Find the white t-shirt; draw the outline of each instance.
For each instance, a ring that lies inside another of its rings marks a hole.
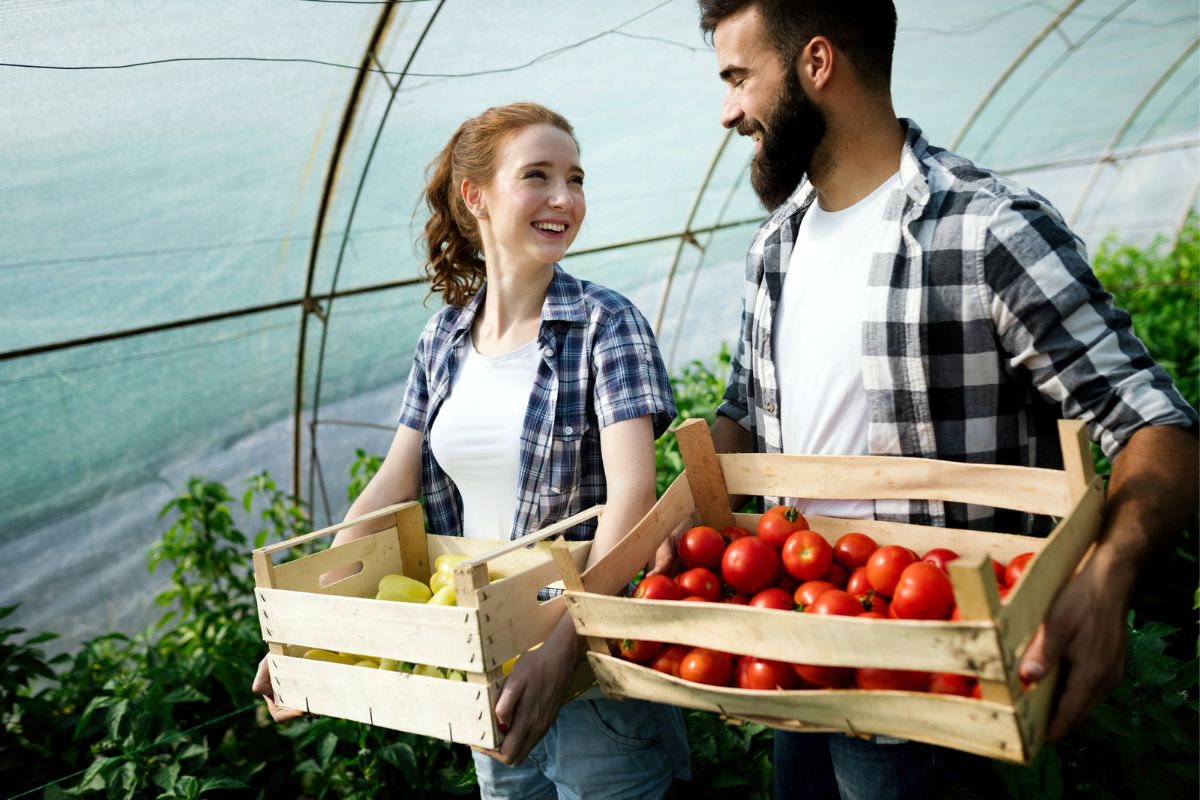
[[[802,219],[784,279],[780,301],[774,313],[772,341],[778,384],[783,452],[800,454],[867,455],[868,403],[862,376],[862,328],[869,271],[883,231],[883,215],[889,195],[899,182],[898,172],[854,205],[837,212],[826,212],[814,201]],[[803,514],[867,519],[875,516],[872,500],[795,500]]]
[[[429,432],[429,444],[433,456],[458,489],[463,502],[463,536],[507,541],[511,537],[516,506],[521,437],[524,420],[541,356],[536,339],[509,353],[492,357],[478,354],[468,331],[462,357],[452,381],[450,393],[442,404]]]

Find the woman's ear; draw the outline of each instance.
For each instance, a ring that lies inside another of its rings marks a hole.
[[[482,190],[469,180],[464,178],[461,183],[460,188],[460,192],[465,204],[470,213],[478,219],[487,219],[487,214],[485,204],[485,200]]]

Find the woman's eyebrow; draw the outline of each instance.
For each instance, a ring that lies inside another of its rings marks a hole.
[[[550,168],[555,166],[554,162],[542,160],[542,161],[531,162],[523,165],[518,169],[522,170],[535,167]],[[578,173],[583,176],[585,173],[581,166],[575,164],[568,168],[569,171]]]

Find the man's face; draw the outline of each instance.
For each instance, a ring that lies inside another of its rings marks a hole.
[[[771,211],[785,201],[809,169],[814,153],[824,137],[826,129],[824,114],[803,90],[793,63],[781,59],[765,34],[757,9],[752,8],[721,21],[714,33],[714,43],[722,80],[728,85],[720,119],[723,125],[755,140],[755,153],[751,167],[752,186],[766,208]]]

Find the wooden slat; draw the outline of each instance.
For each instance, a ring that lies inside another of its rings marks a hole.
[[[387,574],[401,572],[401,561],[394,528],[387,529],[274,567],[275,588],[342,596],[373,597],[377,591],[380,578]],[[320,578],[323,574],[356,563],[362,563],[362,571],[327,586],[321,586]],[[261,554],[264,559],[270,556]]]
[[[1027,690],[1018,702],[1017,708],[1024,749],[1024,761],[1028,763],[1034,759],[1043,743],[1050,712],[1053,707],[1060,670],[1058,665],[1052,665],[1043,678]]]
[[[274,588],[276,580],[274,569],[270,556],[264,553],[254,552],[252,558],[256,587],[263,588]],[[277,655],[283,653],[283,645],[267,641],[269,653]],[[262,614],[260,605],[260,619]]]
[[[1060,444],[1068,490],[1073,504],[1078,502],[1088,490],[1095,477],[1094,463],[1092,458],[1090,441],[1085,423],[1080,420],[1058,420]]]
[[[565,610],[561,596],[541,603],[537,599],[538,590],[559,581],[560,574],[552,559],[548,555],[543,564],[525,572],[485,587],[478,592],[478,610],[481,629],[484,635],[483,651],[485,667],[491,668],[543,641],[560,619]],[[590,543],[584,543],[584,547],[570,547],[572,557],[580,567],[585,563],[590,551]]]
[[[543,540],[567,531],[583,522],[600,515],[603,511],[603,505],[595,505],[544,528],[503,544],[490,551],[474,556],[469,563],[476,565],[485,563],[494,560],[507,553],[522,548],[527,548]]]
[[[430,557],[428,553],[422,508],[416,504],[402,506],[395,514],[395,536],[403,569],[402,574],[420,581],[427,584],[430,577]]]
[[[1022,761],[1022,749],[1014,711],[994,703],[974,699],[924,693],[834,690],[792,691],[752,691],[694,684],[611,656],[588,653],[599,683],[608,696],[636,698],[720,713],[730,717],[775,718],[785,728],[789,719],[802,723],[798,728],[834,728],[857,734],[877,733],[949,747],[1009,761]]]
[[[259,588],[255,590],[258,599],[263,637],[265,641],[420,663],[469,671],[483,671],[479,618],[476,609],[427,605]]]
[[[988,635],[989,645],[993,651],[993,657],[1001,661],[1006,674],[999,680],[980,679],[982,699],[1012,706],[1019,692],[1019,683],[1015,672],[1012,668],[1012,652],[1003,650],[998,630],[994,626],[999,606],[999,597],[995,574],[986,556],[976,554],[961,557],[948,564],[948,571],[962,620],[986,622],[991,626]]]
[[[362,516],[347,520],[332,526],[307,534],[291,538],[285,541],[259,548],[254,551],[270,554],[289,549],[336,533],[342,529],[363,523],[375,521],[390,517],[405,508],[419,504],[414,501],[410,501],[402,503],[391,505]],[[380,528],[386,527],[388,523],[384,523]]]
[[[879,545],[898,544],[910,547],[920,554],[937,547],[949,548],[962,556],[973,554],[987,555],[1003,564],[1019,553],[1039,551],[1045,544],[1046,538],[949,528],[936,528],[928,526],[885,521],[845,519],[813,515],[806,517],[810,527],[832,542],[846,532],[857,531],[871,536]],[[736,514],[734,523],[751,531],[755,531],[760,514]]]
[[[733,519],[728,493],[707,423],[704,419],[694,418],[683,423],[675,432],[683,462],[689,477],[689,482],[702,524],[721,530],[733,524]]]
[[[324,716],[333,716],[470,745],[490,748],[499,743],[493,732],[492,713],[485,688],[457,681],[280,656],[270,656],[272,678],[278,677],[275,699],[279,705]]]
[[[680,643],[795,663],[911,669],[981,675],[992,680],[1004,677],[989,624],[980,622],[938,622],[863,619],[767,610],[724,604],[635,600],[588,593],[568,592],[564,594],[579,634]]]
[[[555,564],[566,591],[583,592],[585,588],[580,572],[568,549],[563,542],[557,542],[551,548]],[[585,638],[589,651],[605,654],[609,653],[607,641],[603,637],[587,636]]]
[[[818,499],[928,499],[968,503],[992,507],[1013,509],[1061,517],[1072,508],[1064,471],[997,465],[969,464],[908,457],[839,456],[764,454],[725,454],[718,456],[728,493]]]
[[[1095,475],[1086,495],[1082,497],[1072,513],[1060,522],[1036,557],[1027,564],[1021,579],[1006,599],[999,618],[1000,631],[1004,646],[1020,653],[1036,628],[1041,623],[1058,592],[1079,563],[1081,558],[1098,536],[1102,525],[1105,502],[1103,479]]]

